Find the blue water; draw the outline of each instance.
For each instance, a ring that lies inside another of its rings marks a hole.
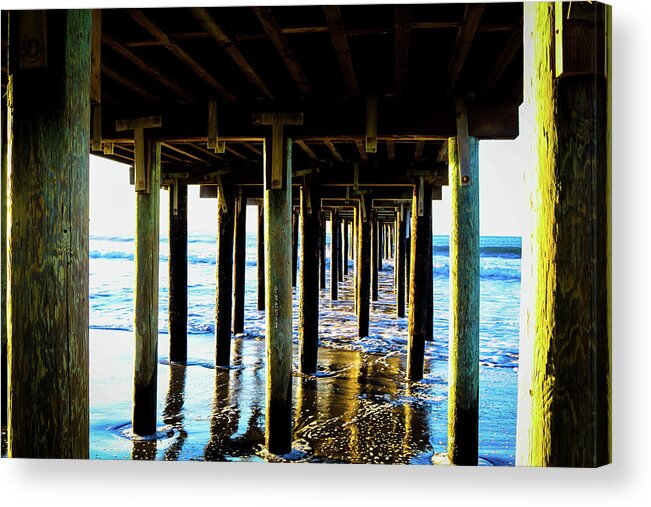
[[[513,465],[515,450],[521,249],[521,239],[517,237],[481,237],[480,279],[480,456],[495,464]],[[330,302],[329,291],[321,291],[320,328],[320,346],[399,359],[393,366],[400,371],[404,366],[407,338],[407,318],[396,319],[392,283],[391,261],[385,261],[379,300],[371,304],[370,337],[357,339],[350,283],[340,289],[340,301]],[[90,244],[90,328],[97,330],[131,331],[133,327],[134,238],[92,236]],[[434,341],[426,344],[426,366],[428,375],[416,390],[422,398],[416,402],[430,404],[432,434],[437,441],[429,442],[432,449],[442,451],[445,446],[445,423],[449,318],[449,253],[448,236],[433,236],[434,307]],[[189,349],[196,363],[211,366],[215,307],[215,262],[216,242],[214,236],[191,236],[188,242],[188,317]],[[259,341],[264,335],[264,313],[257,311],[256,237],[251,233],[247,238],[246,260],[245,335]],[[161,237],[160,255],[159,330],[167,334],[167,240]],[[100,414],[123,409],[128,418],[128,394],[117,408],[108,405],[92,407],[91,420],[102,426]],[[120,367],[128,371],[130,359],[123,355]],[[105,380],[96,380],[96,385],[110,387],[108,372]],[[294,328],[295,340],[297,319],[295,298]],[[102,441],[102,435],[94,435],[90,441]],[[161,346],[159,353],[164,362],[165,351]],[[102,338],[106,334],[97,331],[93,334]],[[263,349],[251,348],[264,356]]]

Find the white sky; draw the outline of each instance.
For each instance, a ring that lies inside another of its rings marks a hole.
[[[530,147],[523,134],[515,141],[480,141],[480,227],[482,235],[497,235],[522,236],[525,199],[523,180],[525,171],[528,166]],[[135,193],[129,182],[128,166],[92,156],[90,166],[90,229],[92,235],[110,235],[133,236],[135,229]],[[198,199],[198,186],[189,186],[188,215],[189,234],[213,234],[216,230],[216,199]],[[433,202],[433,229],[435,234],[450,234],[450,187],[443,187],[443,200]],[[167,236],[168,220],[168,191],[161,191],[161,236]],[[247,230],[254,230],[256,217],[255,208],[248,207]]]

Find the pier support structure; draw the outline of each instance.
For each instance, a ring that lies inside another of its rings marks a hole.
[[[168,265],[169,287],[168,310],[169,350],[169,361],[183,363],[187,361],[187,271],[187,184],[177,180],[169,188],[169,256]]]
[[[408,339],[407,379],[415,381],[422,379],[424,366],[424,350],[427,331],[428,305],[428,277],[424,276],[430,265],[428,261],[428,241],[431,245],[432,188],[430,183],[421,177],[418,183],[414,188],[412,203],[411,242],[411,261],[409,275],[410,279],[409,306]]]
[[[235,207],[234,230],[233,275],[233,303],[232,328],[233,334],[238,334],[244,331],[245,280],[246,258],[246,196],[242,194],[242,189],[240,188],[237,198]]]
[[[285,124],[303,124],[302,115],[263,114],[254,116],[254,124],[271,126],[272,131],[265,141],[264,176],[265,236],[266,296],[266,342],[267,370],[265,436],[266,447],[271,453],[284,454],[291,450],[292,438],[292,280],[292,242],[286,239],[292,237],[292,141],[285,134]]]
[[[357,282],[356,299],[356,305],[358,321],[358,337],[367,337],[369,332],[370,294],[370,288],[371,254],[370,250],[372,221],[371,220],[371,212],[370,199],[361,198],[357,220],[357,261],[358,269],[356,273]]]
[[[297,284],[298,255],[299,233],[299,213],[292,211],[292,287],[296,288]]]
[[[265,311],[265,290],[264,247],[264,207],[261,203],[258,207],[257,230],[257,307],[258,311]]]
[[[525,3],[524,27],[525,39],[525,99],[534,118],[534,161],[532,179],[526,182],[531,193],[528,229],[523,236],[521,343],[516,461],[519,465],[536,466],[592,467],[608,464],[611,459],[610,211],[611,160],[610,156],[611,70],[610,58],[611,8],[603,4],[573,3],[571,11],[566,3]],[[582,39],[572,38],[578,29],[584,34]]]
[[[299,368],[302,373],[309,374],[317,371],[319,303],[319,253],[320,239],[318,198],[318,187],[315,180],[315,175],[310,174],[304,177],[300,195],[300,231],[301,237],[300,260],[300,286],[298,336],[299,346]]]
[[[160,175],[161,147],[159,142],[146,138],[144,144],[145,152],[144,156],[146,176],[148,181],[149,191],[136,192],[135,278],[135,362],[133,412],[133,432],[137,435],[149,435],[154,433],[156,429],[158,349],[158,305],[159,283],[159,226],[160,204]]]
[[[9,13],[10,39],[8,98],[8,178],[9,220],[7,281],[8,313],[8,381],[9,395],[8,456],[13,457],[36,458],[88,458],[89,454],[88,251],[89,188],[88,171],[88,151],[90,140],[90,100],[91,10],[62,10],[58,11],[13,11]],[[22,27],[41,27],[44,39],[36,42],[48,46],[51,56],[48,65],[24,70],[18,63]]]
[[[320,219],[319,224],[319,232],[320,236],[319,247],[319,257],[320,275],[319,279],[320,283],[319,285],[321,290],[326,290],[326,222],[324,211],[320,211],[319,215]]]
[[[376,212],[372,212],[370,218],[371,244],[371,260],[370,264],[371,290],[371,301],[378,301],[378,271],[381,270],[382,260],[382,243],[383,225],[377,218]]]
[[[343,230],[342,239],[343,239],[342,244],[342,277],[348,274],[349,250],[349,224],[348,219],[344,219],[342,225]]]
[[[448,435],[448,457],[451,463],[461,465],[478,465],[479,379],[479,252],[479,141],[475,138],[466,136],[465,141],[460,137],[448,139],[448,146],[452,215],[450,242],[450,305]],[[464,160],[469,164],[466,170],[463,166]]]
[[[216,282],[216,307],[215,336],[215,365],[226,367],[230,365],[232,301],[233,289],[233,247],[234,243],[235,199],[233,187],[223,181],[218,190],[217,239]]]
[[[396,317],[400,318],[405,316],[405,262],[406,258],[405,253],[406,244],[405,239],[405,231],[406,230],[404,205],[397,211],[396,222],[396,252],[395,265],[396,293]]]
[[[330,299],[333,301],[338,299],[338,268],[339,246],[338,242],[339,236],[337,232],[338,224],[337,209],[332,209],[330,216],[331,233],[330,242]]]

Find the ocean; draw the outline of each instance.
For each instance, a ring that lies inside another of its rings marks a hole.
[[[329,289],[321,290],[319,372],[310,378],[294,372],[293,383],[295,421],[293,454],[285,457],[268,456],[264,450],[264,382],[265,376],[264,313],[257,310],[256,237],[247,235],[246,261],[245,332],[233,338],[233,366],[229,369],[214,369],[215,265],[216,240],[213,236],[192,235],[188,241],[188,365],[169,364],[167,328],[167,238],[161,238],[160,255],[158,417],[160,430],[154,438],[136,439],[129,434],[133,362],[134,241],[132,237],[90,236],[91,457],[95,459],[152,459],[236,461],[287,460],[345,463],[397,463],[428,464],[446,448],[449,287],[449,248],[447,236],[433,236],[434,306],[434,341],[426,344],[425,378],[420,382],[405,383],[407,332],[407,318],[396,319],[392,262],[385,261],[380,276],[379,301],[371,303],[370,336],[357,339],[352,280],[353,262],[349,261],[349,275],[339,285],[339,301],[330,301]],[[514,466],[517,390],[521,239],[517,237],[482,237],[480,280],[480,464]],[[297,288],[294,292],[294,344],[297,340]]]

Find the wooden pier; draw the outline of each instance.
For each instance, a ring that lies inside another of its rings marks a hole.
[[[427,373],[426,342],[442,338],[433,335],[432,200],[441,200],[443,185],[451,188],[450,295],[448,458],[452,464],[478,464],[479,380],[479,147],[482,140],[517,138],[520,106],[525,99],[535,110],[535,135],[551,142],[536,142],[536,164],[532,171],[531,241],[524,240],[522,351],[520,365],[518,454],[521,464],[595,467],[610,461],[609,142],[610,138],[609,9],[598,3],[543,4],[464,4],[14,11],[1,14],[8,58],[2,65],[3,117],[7,119],[2,155],[2,366],[9,385],[2,398],[3,423],[8,425],[9,456],[88,458],[88,241],[88,153],[131,165],[136,211],[133,432],[148,436],[157,428],[159,191],[170,194],[169,311],[170,361],[187,361],[187,186],[199,184],[201,197],[214,198],[217,219],[215,365],[230,368],[232,336],[248,330],[244,308],[246,205],[257,205],[257,307],[266,316],[266,448],[280,455],[292,450],[292,287],[299,297],[298,355],[301,374],[318,371],[319,299],[338,300],[340,284],[353,279],[359,338],[374,333],[370,311],[378,296],[378,273],[393,263],[396,318],[408,317],[407,380],[416,383]]]

